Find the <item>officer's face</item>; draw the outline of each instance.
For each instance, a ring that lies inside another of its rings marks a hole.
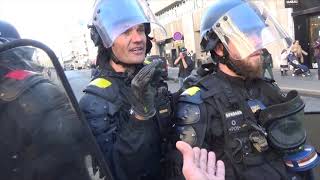
[[[254,79],[260,77],[261,77],[262,71],[262,62],[260,56],[261,52],[258,51],[252,54],[248,57],[242,60],[235,60],[231,58],[230,58],[233,63],[239,68],[242,75],[246,78],[250,79]]]
[[[133,27],[129,29],[116,38],[116,39],[113,44],[112,49],[114,54],[121,62],[129,64],[139,64],[143,62],[145,57],[146,47],[146,38],[144,26],[145,25],[141,24]]]
[[[243,76],[250,79],[254,79],[260,77],[261,77],[262,71],[262,63],[261,58],[262,50],[258,50],[254,52],[244,59],[240,60],[239,59],[237,55],[238,53],[237,49],[233,46],[231,42],[229,44],[230,59],[240,70]]]

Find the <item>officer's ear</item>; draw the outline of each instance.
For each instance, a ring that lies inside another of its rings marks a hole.
[[[224,47],[222,43],[220,42],[218,42],[214,49],[215,53],[220,56],[222,57],[224,54]]]

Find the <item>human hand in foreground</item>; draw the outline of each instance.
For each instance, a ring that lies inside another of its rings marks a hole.
[[[186,180],[225,180],[225,167],[223,161],[219,160],[216,163],[216,158],[215,153],[210,151],[209,154],[206,149],[201,149],[197,147],[192,148],[188,143],[182,141],[178,141],[176,144],[177,149],[182,153],[183,157],[183,166],[182,170],[184,177],[185,175]]]

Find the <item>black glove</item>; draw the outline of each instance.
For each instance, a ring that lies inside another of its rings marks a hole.
[[[155,106],[154,99],[156,92],[154,87],[152,85],[154,80],[158,78],[154,75],[157,75],[159,71],[160,65],[160,61],[155,61],[150,64],[145,66],[136,74],[131,83],[132,93],[133,91],[133,97],[130,97],[131,101],[132,109],[134,113],[140,116],[144,119],[148,119],[154,116],[156,112]]]

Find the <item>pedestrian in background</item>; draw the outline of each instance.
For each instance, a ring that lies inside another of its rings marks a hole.
[[[287,75],[287,72],[289,68],[288,67],[288,55],[289,51],[287,49],[283,49],[281,53],[280,60],[280,66],[281,76]]]
[[[192,51],[194,50],[191,50],[190,53],[191,58],[193,62],[193,67],[197,66],[196,65],[196,60],[197,62],[196,57],[196,53]]]
[[[295,40],[291,48],[291,50],[295,55],[298,59],[299,63],[302,63],[300,64],[304,63],[304,59],[303,55],[307,56],[309,54],[301,48],[301,45],[300,45],[298,40]]]
[[[320,80],[320,38],[318,38],[316,42],[315,42],[313,47],[314,49],[314,58],[317,63],[318,73],[318,80]]]
[[[263,77],[268,77],[265,74],[266,70],[267,70],[271,79],[275,79],[274,78],[272,70],[273,66],[273,62],[272,57],[268,50],[265,47],[263,50],[262,48],[262,52],[261,56],[263,65],[262,74]]]
[[[182,49],[181,47],[181,51],[178,58],[174,61],[174,65],[178,65],[179,63],[179,70],[178,75],[180,89],[183,85],[183,80],[190,75],[193,69],[193,64],[190,56],[188,56],[187,51],[187,49],[183,47]]]

